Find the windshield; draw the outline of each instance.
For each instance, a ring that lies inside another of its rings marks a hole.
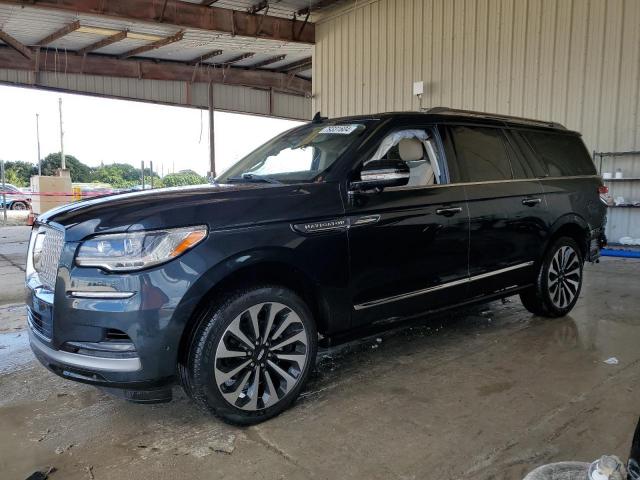
[[[216,179],[221,183],[248,182],[291,183],[312,181],[317,178],[333,164],[340,156],[362,133],[365,129],[365,124],[339,124],[335,125],[319,124],[308,124],[289,131],[271,140],[238,162]]]

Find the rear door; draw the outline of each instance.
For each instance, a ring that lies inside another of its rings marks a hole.
[[[468,214],[463,185],[448,185],[445,161],[439,149],[435,131],[429,126],[411,126],[404,129],[420,129],[429,132],[431,144],[426,143],[424,154],[439,165],[439,172],[433,184],[389,188],[382,191],[352,193],[348,198],[346,208],[349,221],[350,283],[354,307],[354,326],[381,321],[390,321],[461,301],[466,297],[468,272],[468,251],[469,233]],[[389,135],[403,129],[396,129],[380,138],[360,160],[360,164],[370,159]],[[421,161],[412,159],[410,163],[421,169]]]
[[[546,235],[545,219],[546,209],[542,186],[532,169],[520,161],[520,157],[503,128],[490,126],[454,125],[445,128],[446,146],[452,152],[447,156],[456,160],[455,180],[464,184],[468,204],[470,223],[469,269],[469,296],[475,296],[493,293],[518,285],[530,283],[533,273],[533,266]]]

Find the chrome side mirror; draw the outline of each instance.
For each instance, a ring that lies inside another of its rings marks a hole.
[[[372,161],[364,165],[361,172],[360,180],[351,182],[350,189],[354,191],[362,191],[378,189],[383,189],[387,187],[394,187],[407,185],[410,177],[410,169],[406,162],[398,160],[381,160],[377,161]]]

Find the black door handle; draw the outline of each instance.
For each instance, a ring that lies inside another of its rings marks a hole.
[[[526,198],[522,200],[522,204],[531,207],[541,203],[541,198]]]
[[[447,208],[440,208],[436,209],[436,214],[441,215],[448,216],[452,216],[463,211],[461,207],[449,207]]]

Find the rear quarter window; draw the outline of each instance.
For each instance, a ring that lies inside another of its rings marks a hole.
[[[568,134],[547,133],[539,132],[521,132],[522,135],[528,142],[541,161],[548,170],[548,174],[552,177],[561,176],[592,175],[596,174],[596,168],[584,144],[579,136]]]

